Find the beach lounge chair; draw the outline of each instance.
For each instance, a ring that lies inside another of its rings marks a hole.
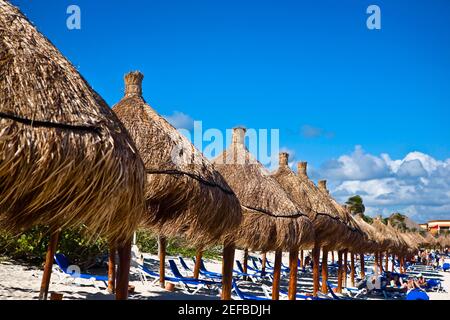
[[[444,291],[441,280],[433,278],[426,281],[426,291],[441,292],[443,292]]]
[[[261,271],[259,271],[252,273],[244,272],[241,262],[238,260],[236,260],[236,264],[239,270],[233,270],[234,274],[239,277],[245,278],[249,278],[252,282],[257,282],[255,281],[260,280],[265,277],[262,275]]]
[[[285,267],[281,262],[281,271],[284,273],[289,273],[289,271],[290,271],[288,267]],[[271,262],[267,259],[266,260],[266,264],[270,269],[274,270],[274,267]]]
[[[257,296],[246,292],[241,291],[238,286],[235,280],[233,278],[232,285],[232,291],[235,292],[238,297],[242,300],[255,300],[264,301],[271,300],[270,298],[266,297]],[[265,295],[267,294],[266,292]]]
[[[147,277],[149,277],[153,279],[153,280],[150,285],[155,285],[159,282],[160,278],[159,274],[151,270],[147,267],[144,265],[139,265],[139,274],[141,282],[145,285],[148,284]],[[165,280],[172,283],[177,283],[178,279],[169,276],[165,276]]]
[[[186,277],[189,277],[193,272],[189,267],[183,258],[184,257],[179,256],[179,261],[184,271]]]
[[[200,274],[208,278],[213,279],[220,280],[222,279],[222,275],[219,273],[214,272],[210,271],[207,270],[203,260],[202,258],[200,261],[200,271],[199,269]],[[194,261],[195,264],[195,259],[193,259]]]
[[[89,280],[93,286],[99,290],[102,290],[98,286],[97,282],[101,282],[107,287],[108,276],[104,275],[96,275],[86,274],[80,273],[75,270],[74,266],[70,265],[69,261],[65,255],[61,253],[57,253],[54,257],[56,264],[54,268],[55,273],[59,276],[60,280],[68,284],[73,282],[77,279],[82,279]]]
[[[169,259],[169,265],[170,269],[173,275],[172,279],[175,279],[176,284],[180,284],[183,290],[188,294],[194,295],[200,290],[204,288],[211,289],[219,289],[221,285],[221,282],[212,281],[199,279],[188,278],[183,276],[180,272],[174,260]],[[174,281],[166,277],[166,281],[173,282]]]

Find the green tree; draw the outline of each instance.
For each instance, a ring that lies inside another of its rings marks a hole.
[[[347,204],[349,209],[352,214],[364,214],[365,210],[365,206],[364,206],[362,197],[358,195],[356,195],[349,198],[346,203]]]

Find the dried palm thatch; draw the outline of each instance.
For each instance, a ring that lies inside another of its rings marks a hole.
[[[300,162],[298,165],[298,175],[295,174],[288,165],[289,153],[282,152],[279,156],[279,169],[272,175],[277,181],[291,197],[303,212],[307,214],[313,224],[316,237],[316,242],[331,249],[343,244],[341,240],[343,233],[347,232],[346,227],[341,220],[338,213],[327,197],[321,193],[307,175],[307,162]]]
[[[112,108],[127,128],[135,142],[144,162],[147,175],[146,195],[147,205],[147,215],[143,225],[166,237],[185,236],[191,246],[205,246],[221,239],[222,235],[233,230],[240,224],[242,216],[239,201],[222,176],[215,170],[210,162],[194,147],[192,143],[147,104],[142,95],[142,86],[143,74],[139,72],[131,72],[125,76],[126,89],[124,98]]]
[[[357,215],[353,216],[354,220],[355,220],[359,227],[364,233],[367,237],[367,238],[359,251],[363,252],[372,253],[378,251],[384,251],[388,246],[382,247],[385,245],[382,240],[380,243],[380,238],[383,239],[382,236],[378,235],[378,231],[370,224],[363,219],[362,214]]]
[[[382,234],[388,241],[388,246],[385,250],[397,254],[403,254],[407,251],[408,247],[404,240],[399,234],[399,232],[392,227],[387,225],[382,222],[380,217],[376,217],[373,221],[373,225],[381,235]]]
[[[113,243],[127,241],[131,236],[143,214],[144,166],[126,130],[104,101],[88,84],[76,70],[50,42],[36,30],[18,9],[5,0],[0,0],[0,211],[1,227],[13,232],[22,231],[36,225],[48,225],[52,231],[61,228],[85,225],[91,234],[108,236]]]
[[[440,235],[436,240],[436,246],[438,246],[442,248],[450,247],[450,235]]]
[[[315,238],[313,226],[307,215],[292,201],[290,197],[270,174],[261,163],[256,160],[247,149],[244,143],[244,139],[246,131],[244,128],[234,128],[232,142],[229,148],[216,158],[213,162],[215,167],[226,179],[237,195],[242,207],[244,218],[240,228],[231,237],[235,240],[237,245],[252,250],[259,250],[265,252],[273,250],[288,250],[292,248],[312,248]]]
[[[406,253],[411,254],[415,253],[416,252],[420,249],[420,242],[418,242],[418,238],[416,236],[417,234],[413,232],[401,232],[399,233],[407,245],[406,252]]]
[[[323,195],[325,196],[335,209],[340,219],[346,227],[346,231],[341,234],[342,242],[342,247],[346,249],[353,251],[358,251],[362,250],[362,246],[366,242],[367,238],[364,233],[356,222],[352,217],[348,210],[338,203],[330,194],[327,188],[327,184],[326,180],[319,180],[318,183],[318,188]]]
[[[424,236],[421,238],[423,238],[423,242],[421,244],[422,247],[431,248],[435,246],[436,246],[437,243],[436,240],[432,234],[428,232],[426,232]]]

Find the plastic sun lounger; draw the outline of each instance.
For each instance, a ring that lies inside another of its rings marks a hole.
[[[234,273],[239,277],[248,277],[253,283],[256,280],[262,279],[263,277],[261,273],[262,272],[251,273],[253,274],[244,272],[242,265],[239,260],[236,260],[236,264],[239,270],[233,270]]]
[[[98,281],[103,282],[106,287],[107,287],[108,276],[87,274],[79,273],[79,274],[73,271],[69,270],[70,266],[69,261],[65,255],[61,253],[56,253],[54,259],[57,265],[57,268],[55,268],[56,273],[60,275],[60,279],[66,281],[66,283],[73,283],[77,279],[83,279],[90,280],[93,286],[100,290],[96,282]]]
[[[267,259],[266,260],[266,264],[270,269],[274,270],[274,267],[271,262]],[[284,267],[282,263],[281,266],[281,271],[286,273],[289,272],[289,268]]]
[[[221,280],[222,278],[222,274],[214,272],[209,271],[207,270],[203,260],[202,258],[200,261],[200,271],[199,269],[200,274],[208,278],[213,279]],[[195,264],[195,259],[193,259],[194,261]]]
[[[184,257],[179,256],[179,261],[186,274],[186,276],[188,276],[193,272],[186,263],[184,259],[182,258]]]
[[[168,260],[170,269],[174,276],[178,284],[181,284],[185,292],[192,295],[197,293],[200,289],[205,288],[220,288],[221,282],[189,278],[183,277],[178,268],[174,260]],[[195,289],[190,288],[193,286]]]
[[[233,291],[235,292],[238,297],[242,300],[255,300],[264,301],[271,300],[270,298],[257,296],[252,294],[241,291],[238,286],[235,280],[233,278],[232,285]]]
[[[154,279],[153,280],[150,284],[155,285],[160,279],[160,275],[157,273],[151,270],[147,267],[144,265],[139,265],[140,278],[142,283],[145,284],[147,283],[147,276],[148,276]],[[165,280],[172,283],[176,283],[180,281],[179,280],[175,278],[168,276],[164,276]]]
[[[444,291],[441,280],[437,279],[430,279],[426,281],[426,291],[429,291],[440,292]]]

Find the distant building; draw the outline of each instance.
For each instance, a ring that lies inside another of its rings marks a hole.
[[[419,224],[419,225],[421,229],[428,230],[428,224],[426,223],[422,223],[424,224]]]
[[[420,227],[425,229],[429,231],[432,235],[440,234],[444,232],[449,232],[450,230],[450,220],[431,220],[424,224],[420,224]]]

